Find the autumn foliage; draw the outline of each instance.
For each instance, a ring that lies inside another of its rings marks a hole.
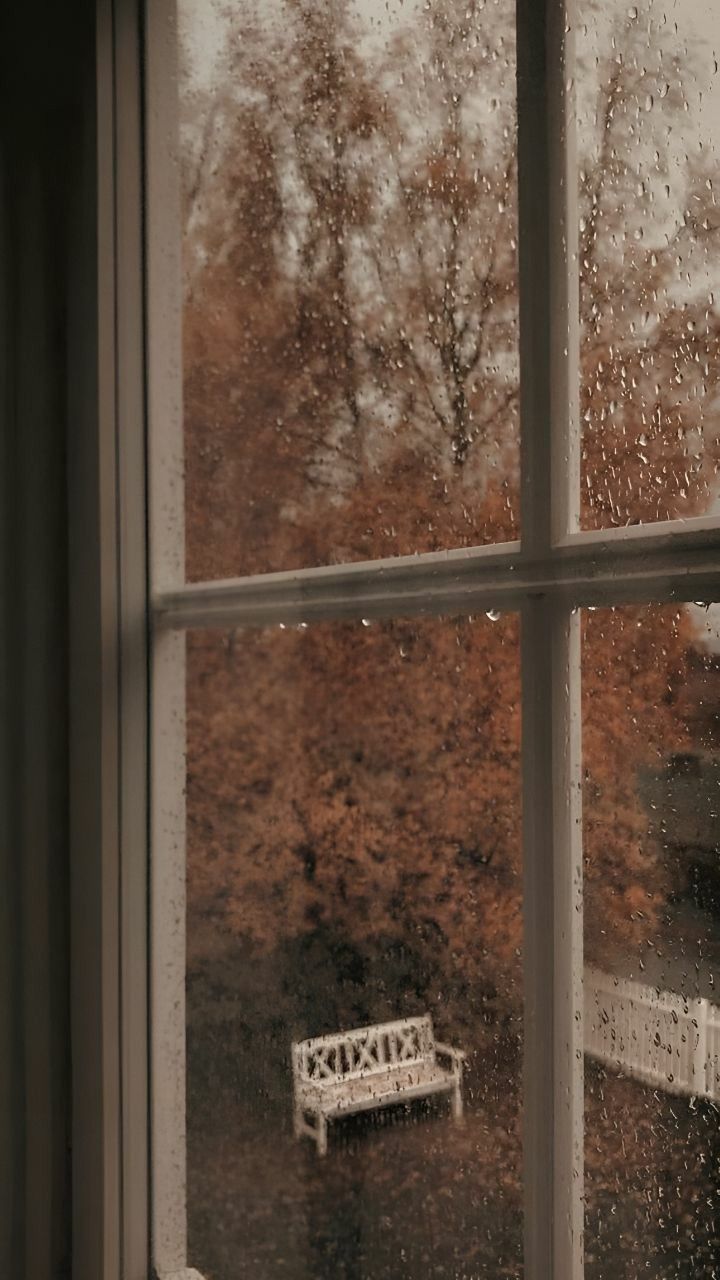
[[[511,7],[441,0],[380,49],[357,33],[349,6],[287,3],[276,26],[242,13],[220,85],[206,103],[187,96],[185,398],[189,576],[199,579],[504,541],[518,536],[518,402],[514,77]],[[194,634],[189,637],[188,871],[191,963],[234,944],[257,956],[284,956],[277,983],[302,981],[303,958],[324,937],[329,955],[354,954],[369,1017],[436,1002],[450,1021],[469,1024],[517,1018],[521,1000],[522,902],[518,622],[480,617]],[[720,352],[717,318],[707,296],[684,295],[676,284],[693,243],[713,244],[719,223],[704,172],[691,164],[670,238],[632,234],[652,214],[653,184],[631,144],[636,102],[660,69],[639,64],[631,36],[601,89],[597,125],[581,175],[583,525],[598,528],[701,511],[714,492],[717,452],[712,395]],[[586,946],[595,963],[641,943],[674,887],[638,796],[637,775],[689,741],[679,702],[694,639],[683,609],[665,606],[589,612],[583,622]],[[335,1008],[331,962],[304,1022],[308,1033],[356,1012],[353,1002]],[[665,119],[679,107],[669,94]]]

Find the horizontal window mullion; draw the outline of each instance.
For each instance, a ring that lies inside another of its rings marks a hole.
[[[509,594],[517,600],[512,573],[521,556],[518,542],[473,549],[259,575],[238,579],[190,584],[175,591],[156,594],[152,606],[155,623],[167,628],[186,628],[196,626],[256,625],[284,619],[301,621],[321,618],[386,616],[402,605],[414,612],[439,612],[437,604],[463,602],[470,593],[476,593],[478,581],[496,587],[504,599]]]
[[[711,531],[697,538],[670,540],[639,538],[625,543],[566,546],[543,558],[497,548],[472,552],[309,570],[195,584],[154,597],[153,616],[157,626],[172,629],[211,626],[252,626],[341,618],[377,618],[399,613],[413,615],[518,608],[531,596],[553,595],[570,606],[581,606],[714,599],[720,580],[720,531]]]
[[[677,551],[686,550],[712,549],[720,544],[720,518],[716,515],[705,515],[692,518],[578,531],[569,534],[557,542],[556,551],[561,552],[571,549],[591,549],[605,554],[611,552],[622,554],[635,548],[643,548],[648,554],[657,554],[671,547]]]

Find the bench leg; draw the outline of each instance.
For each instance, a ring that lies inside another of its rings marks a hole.
[[[328,1143],[327,1136],[327,1120],[324,1115],[318,1114],[317,1119],[316,1140],[318,1156],[326,1156]]]
[[[452,1094],[451,1103],[453,1119],[457,1122],[463,1121],[463,1103],[461,1087],[459,1081],[455,1086]]]
[[[309,1136],[315,1141],[318,1154],[323,1157],[327,1152],[328,1141],[327,1132],[328,1126],[326,1117],[321,1113],[311,1113],[313,1122],[309,1123],[303,1107],[295,1107],[293,1114],[293,1125],[295,1137]]]

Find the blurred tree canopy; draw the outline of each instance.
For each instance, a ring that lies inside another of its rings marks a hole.
[[[438,0],[382,44],[362,30],[350,4],[284,0],[273,22],[239,7],[231,20],[224,64],[212,91],[185,91],[185,424],[188,573],[195,579],[503,541],[519,535],[518,317],[513,13],[510,1]],[[521,937],[519,634],[516,618],[322,625],[299,630],[189,636],[188,860],[191,960],[219,937],[240,939],[262,954],[292,943],[297,967],[305,940],[324,934],[355,952],[410,953],[426,974],[421,999],[468,1001],[481,988],[499,1015],[518,1012]],[[599,68],[595,132],[580,163],[582,518],[588,528],[701,512],[714,494],[718,457],[715,396],[720,348],[717,314],[706,292],[686,288],[698,255],[716,249],[719,224],[711,181],[699,157],[688,159],[678,195],[668,124],[684,109],[676,55],[660,41],[652,47],[628,20],[617,30]],[[637,796],[635,774],[689,740],[679,699],[694,638],[687,614],[670,606],[588,613],[583,620],[586,946],[597,964],[610,947],[646,937],[673,887]],[[647,110],[648,97],[663,106],[658,123]],[[665,186],[662,225],[651,226]],[[400,991],[386,999],[402,1013]]]

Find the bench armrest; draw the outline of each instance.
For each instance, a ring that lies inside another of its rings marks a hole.
[[[435,1046],[436,1055],[450,1058],[458,1070],[462,1070],[462,1065],[467,1059],[467,1054],[461,1050],[436,1041]]]

